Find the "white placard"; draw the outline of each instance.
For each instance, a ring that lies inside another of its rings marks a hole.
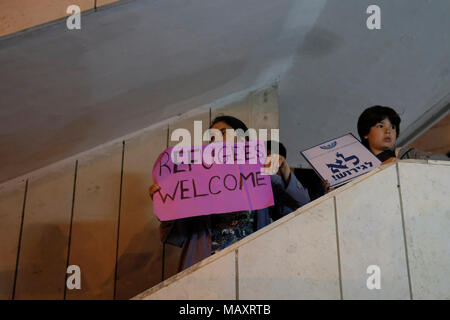
[[[323,143],[303,151],[301,151],[302,156],[307,160],[323,181],[328,180],[331,188],[349,181],[357,177],[367,173],[375,169],[381,165],[381,161],[354,137],[351,133],[346,135]]]

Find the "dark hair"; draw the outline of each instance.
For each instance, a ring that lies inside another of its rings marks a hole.
[[[223,115],[224,116],[219,116],[215,118],[212,122],[210,126],[210,128],[214,125],[219,122],[224,122],[228,125],[232,127],[234,130],[241,129],[245,132],[244,133],[248,131],[248,129],[244,122],[236,118],[231,116],[227,116]]]
[[[370,150],[369,144],[368,140],[363,137],[368,135],[372,126],[373,126],[387,118],[394,125],[396,129],[396,137],[398,137],[400,133],[400,124],[401,120],[400,117],[395,110],[389,107],[380,105],[370,107],[363,111],[358,120],[357,127],[359,136],[363,145]]]
[[[274,146],[278,145],[278,150],[279,150],[278,154],[282,156],[286,159],[287,155],[287,151],[285,147],[281,142],[273,140],[270,140],[266,142],[266,147],[268,155],[270,153],[271,153],[272,146]]]
[[[219,122],[224,122],[235,130],[241,129],[243,131],[241,132],[237,132],[237,134],[238,138],[243,137],[244,137],[245,141],[246,141],[250,140],[248,136],[244,136],[248,129],[244,122],[236,118],[231,116],[227,116],[223,115],[224,116],[219,116],[215,118],[212,122],[210,126],[211,130],[212,126]]]

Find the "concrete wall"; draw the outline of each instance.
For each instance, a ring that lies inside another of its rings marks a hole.
[[[450,263],[450,161],[416,161],[408,160],[382,167],[322,197],[291,214],[139,295],[133,299],[389,299],[450,299],[450,279],[447,275]],[[367,268],[373,264],[380,268],[381,288],[369,290],[366,281],[374,272],[367,273]]]
[[[432,127],[411,143],[411,147],[417,148],[417,149],[429,152],[435,153],[448,154],[450,151],[450,113]]]
[[[222,113],[239,117],[251,128],[279,128],[277,87],[270,87],[242,96],[232,97],[197,109],[106,145],[65,160],[52,166],[0,185],[0,299],[128,299],[176,273],[178,265],[180,250],[175,247],[162,245],[159,238],[159,222],[153,212],[152,203],[148,195],[148,189],[152,182],[151,170],[158,155],[168,146],[175,143],[169,141],[170,134],[174,128],[188,128],[193,135],[193,120],[202,120],[204,131],[208,128],[212,117]],[[68,265],[78,265],[81,269],[82,281],[81,290],[65,290],[66,269]]]
[[[437,104],[436,112],[443,111],[438,102],[450,95],[450,44],[446,30],[450,30],[450,0],[395,0],[214,0],[138,0],[119,2],[106,10],[82,14],[82,30],[67,30],[65,20],[0,41],[0,183],[11,179],[190,110],[236,92],[279,80],[281,126],[284,130],[281,137],[289,150],[288,161],[294,167],[307,165],[298,151],[350,132],[356,133],[356,121],[363,108],[373,104],[393,105],[402,117],[401,139],[416,129],[414,124],[420,119],[429,120],[428,111]],[[366,26],[368,5],[380,5],[382,30],[368,30]],[[0,28],[5,16],[16,11],[1,6],[23,4],[24,0],[0,0]],[[51,12],[48,3],[67,4],[66,0],[27,0],[35,10],[40,4],[45,12]]]

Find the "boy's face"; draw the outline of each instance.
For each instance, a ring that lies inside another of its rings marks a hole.
[[[395,146],[396,140],[396,127],[392,124],[388,118],[385,119],[371,127],[369,134],[364,137],[364,138],[368,139],[369,145],[372,152],[376,155],[386,150],[390,150]]]

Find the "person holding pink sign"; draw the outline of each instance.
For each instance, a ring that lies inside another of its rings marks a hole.
[[[279,156],[279,162],[278,175],[270,176],[275,203],[272,207],[258,210],[206,215],[186,218],[170,221],[163,221],[160,226],[160,234],[162,242],[174,245],[183,248],[179,266],[179,272],[236,242],[284,215],[293,211],[310,201],[308,193],[297,180],[294,174],[291,174],[289,166],[285,158],[285,148],[283,154]],[[221,134],[224,142],[232,137],[228,135],[232,129],[236,133],[233,138],[236,142],[236,135],[248,131],[247,126],[239,119],[229,116],[221,116],[214,119],[210,128],[218,130]],[[151,197],[158,190],[158,186],[154,185],[149,189]],[[210,141],[214,142],[215,136]]]

